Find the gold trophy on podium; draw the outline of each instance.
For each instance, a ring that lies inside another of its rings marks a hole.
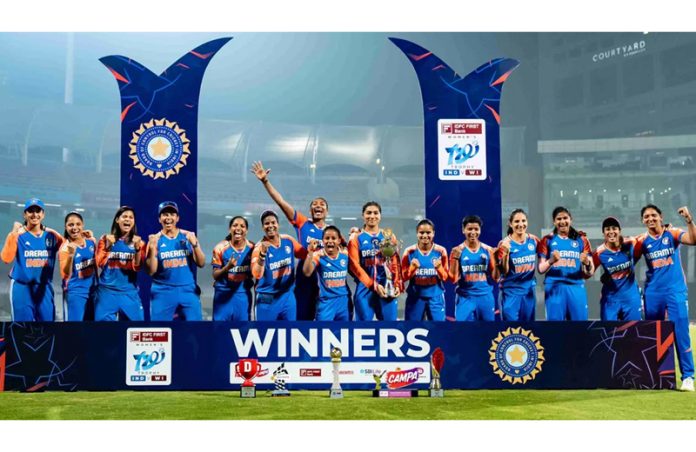
[[[341,348],[335,347],[330,351],[332,366],[333,364],[333,381],[332,385],[330,389],[330,398],[334,399],[343,398],[343,392],[339,380],[339,368],[341,361],[342,353]]]

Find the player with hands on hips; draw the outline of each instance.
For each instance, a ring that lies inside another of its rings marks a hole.
[[[307,276],[311,275],[316,269],[318,284],[320,293],[317,306],[316,321],[330,321],[337,320],[346,321],[350,320],[349,311],[350,295],[347,284],[348,268],[348,253],[340,246],[343,241],[339,228],[329,224],[323,231],[323,250],[318,241],[312,240],[307,248],[308,254],[304,262],[302,271]]]
[[[58,254],[62,280],[64,321],[75,321],[92,320],[94,316],[94,306],[97,284],[97,270],[95,257],[97,244],[91,231],[84,229],[84,221],[82,215],[78,212],[73,211],[68,213],[65,218],[65,230],[64,235],[65,241]]]
[[[577,231],[572,225],[572,217],[569,210],[564,207],[560,206],[553,210],[552,217],[554,224],[553,232],[542,238],[539,244],[538,251],[539,258],[538,269],[540,273],[545,274],[545,299],[547,320],[558,321],[566,320],[583,321],[588,319],[587,295],[585,289],[584,280],[592,276],[594,272],[594,265],[591,258],[591,245],[584,233]]]
[[[213,321],[248,321],[253,300],[252,296],[253,278],[251,272],[251,258],[254,244],[247,240],[248,220],[242,216],[234,216],[229,223],[229,234],[215,246],[212,256],[212,275],[214,280]]]
[[[450,254],[449,274],[451,279],[456,285],[456,296],[455,319],[459,321],[495,321],[495,301],[493,293],[493,285],[498,277],[498,270],[495,264],[495,250],[479,240],[483,223],[480,217],[472,214],[464,218],[462,222],[462,231],[465,238],[464,242],[453,248]]]
[[[647,228],[646,232],[637,236],[634,250],[636,261],[643,255],[647,266],[646,279],[644,289],[645,320],[663,320],[667,318],[674,323],[675,343],[682,380],[681,391],[694,391],[694,366],[689,329],[688,296],[687,286],[681,262],[679,248],[681,244],[691,246],[696,245],[696,230],[691,213],[686,206],[680,207],[677,211],[686,224],[686,230],[664,223],[662,212],[656,205],[648,204],[641,209],[641,220]]]
[[[63,243],[64,239],[58,232],[50,228],[45,227],[42,222],[45,217],[45,205],[39,198],[30,198],[24,205],[24,223],[15,222],[0,253],[3,262],[7,264],[14,263],[10,272],[10,300],[12,316],[12,320],[16,322],[29,321],[51,321],[55,320],[54,295],[52,281],[55,264],[58,251]]]
[[[523,209],[514,209],[510,215],[508,222],[507,235],[499,242],[496,254],[501,274],[499,284],[500,288],[502,311],[502,317],[504,321],[534,321],[536,304],[536,284],[535,275],[537,264],[537,249],[540,239],[527,231],[528,226],[527,215]]]
[[[178,205],[172,201],[164,201],[158,205],[158,216],[162,229],[157,233],[149,236],[146,261],[148,272],[152,277],[150,314],[152,321],[172,321],[176,312],[179,307],[186,320],[195,321],[203,320],[200,299],[200,289],[197,285],[195,279],[196,267],[203,268],[205,264],[205,256],[199,241],[194,232],[181,229],[177,226],[180,219]]]
[[[447,251],[444,247],[434,243],[435,229],[432,221],[425,219],[417,223],[416,230],[418,242],[414,245],[410,246],[404,251],[401,264],[403,281],[410,281],[406,291],[407,295],[405,313],[405,320],[422,320],[425,313],[429,313],[428,318],[437,321],[445,321],[444,283],[449,277],[449,263]]]
[[[137,234],[134,209],[128,206],[122,206],[117,211],[112,222],[110,233],[102,236],[97,245],[96,262],[100,272],[95,304],[95,321],[116,321],[119,315],[123,315],[132,321],[144,321],[144,313],[137,286],[137,272],[140,270],[146,249],[146,245]]]

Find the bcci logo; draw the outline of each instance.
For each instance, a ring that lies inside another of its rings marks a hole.
[[[153,119],[146,123],[141,124],[139,128],[135,131],[129,144],[130,148],[129,156],[132,160],[134,167],[140,171],[144,176],[148,176],[154,179],[162,178],[166,179],[179,173],[180,169],[186,165],[188,157],[191,153],[189,149],[190,142],[185,133],[176,123],[163,118],[159,120]]]
[[[489,362],[493,368],[494,373],[499,376],[502,380],[515,384],[519,383],[523,384],[534,379],[541,370],[542,365],[545,360],[543,353],[544,349],[533,332],[520,328],[510,328],[500,333],[492,342],[489,352]]]

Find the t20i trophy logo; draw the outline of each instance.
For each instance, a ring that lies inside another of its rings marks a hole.
[[[179,127],[176,122],[161,119],[153,119],[143,124],[135,131],[129,144],[130,150],[129,156],[132,160],[135,168],[139,170],[144,175],[155,179],[162,178],[167,179],[171,176],[179,173],[180,169],[186,165],[188,157],[191,153],[189,149],[190,142],[186,135],[185,130]]]
[[[519,383],[524,384],[534,379],[541,370],[542,365],[545,360],[543,353],[544,349],[539,340],[531,331],[520,328],[509,328],[501,333],[493,340],[489,351],[490,363],[495,374],[505,381],[515,384]]]

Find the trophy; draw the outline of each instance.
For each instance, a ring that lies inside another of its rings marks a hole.
[[[256,388],[252,380],[257,376],[261,369],[260,363],[255,359],[240,359],[238,363],[235,366],[235,373],[241,376],[244,380],[240,389],[240,398],[256,398]]]
[[[430,397],[437,397],[439,398],[444,396],[444,392],[441,386],[440,378],[441,370],[444,364],[445,358],[441,348],[437,347],[431,356],[431,381],[429,389],[429,393]]]
[[[386,280],[384,287],[388,298],[394,298],[396,295],[394,284],[394,273],[391,268],[392,257],[398,253],[398,246],[399,244],[391,229],[383,229],[383,240],[378,244],[380,252],[384,259],[383,266],[386,276]]]
[[[291,396],[290,392],[286,388],[285,383],[288,378],[289,380],[289,373],[285,367],[285,363],[282,363],[273,373],[271,379],[274,382],[275,388],[270,395],[275,396]]]
[[[342,352],[340,348],[334,347],[331,351],[331,360],[333,367],[333,381],[332,385],[330,389],[330,398],[334,399],[343,398],[343,392],[339,380],[339,367],[341,362]]]
[[[383,384],[381,380],[381,379],[384,375],[386,372],[386,370],[383,370],[379,375],[377,370],[376,369],[372,375],[375,382],[375,387],[373,391],[373,397],[380,397],[380,393],[384,392],[383,391]]]

